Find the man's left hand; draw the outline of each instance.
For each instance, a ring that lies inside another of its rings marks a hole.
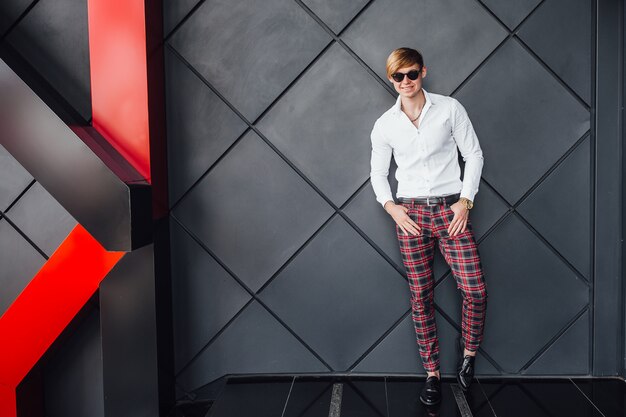
[[[449,206],[455,214],[453,219],[450,224],[447,230],[449,236],[454,236],[459,233],[463,233],[466,229],[467,222],[469,215],[469,211],[461,202],[457,201],[457,202]]]

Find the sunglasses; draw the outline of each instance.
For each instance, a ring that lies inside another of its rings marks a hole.
[[[397,82],[402,82],[404,78],[405,74],[410,80],[415,80],[418,78],[421,71],[421,67],[419,70],[412,70],[406,73],[397,72],[391,75],[392,78]]]

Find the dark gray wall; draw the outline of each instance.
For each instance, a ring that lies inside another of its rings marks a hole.
[[[2,315],[77,223],[42,186],[30,176],[30,174],[0,145],[0,266],[0,289],[0,315]]]
[[[293,372],[422,373],[411,320],[408,288],[391,218],[376,203],[369,182],[370,131],[375,119],[393,104],[396,95],[383,75],[386,57],[395,47],[412,46],[422,50],[429,72],[423,84],[428,91],[455,96],[467,109],[483,147],[485,164],[473,218],[490,292],[485,338],[477,362],[478,375],[592,375],[594,302],[594,148],[594,0],[534,0],[511,2],[464,0],[428,1],[388,0],[333,2],[327,0],[213,1],[165,2],[167,103],[176,366],[178,387],[181,393],[195,391],[225,374]],[[452,373],[455,362],[453,340],[460,330],[461,297],[440,253],[435,260],[437,320],[442,346],[442,372]]]
[[[91,117],[87,28],[87,2],[47,0],[24,1],[11,0],[0,3],[0,46],[4,52],[8,46],[38,71],[33,77],[41,77],[57,101],[55,110],[61,110],[64,115],[70,114],[75,122]],[[0,145],[0,266],[0,315],[6,310],[77,223],[74,218]],[[24,401],[35,402],[41,397],[46,416],[100,416],[104,414],[102,381],[102,356],[99,314],[96,301],[88,304],[32,372],[40,373],[42,391],[33,390]]]

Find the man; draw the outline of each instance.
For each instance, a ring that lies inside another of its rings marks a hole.
[[[437,404],[441,398],[439,363],[439,345],[435,321],[434,296],[434,282],[432,270],[435,242],[449,265],[463,298],[462,333],[456,342],[459,355],[456,377],[462,389],[467,390],[473,378],[475,355],[483,336],[487,296],[481,261],[473,233],[469,212],[478,189],[484,159],[476,134],[465,109],[455,98],[425,91],[422,87],[422,79],[428,74],[421,55],[416,49],[400,48],[393,51],[387,59],[387,77],[399,94],[395,105],[376,120],[371,135],[371,183],[377,200],[396,223],[396,232],[409,283],[413,319],[420,356],[428,377],[420,394],[420,400],[427,405]],[[388,179],[389,166],[392,153],[398,167],[396,173],[398,182],[397,203],[393,199]],[[461,182],[458,149],[465,162],[464,176]]]

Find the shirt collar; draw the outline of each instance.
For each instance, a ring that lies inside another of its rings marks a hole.
[[[401,95],[398,95],[396,102],[393,108],[396,115],[400,115],[401,109]],[[422,91],[423,91],[425,98],[426,102],[425,100],[424,108],[425,108],[429,105],[434,105],[434,104],[431,99],[429,94],[422,86]]]

